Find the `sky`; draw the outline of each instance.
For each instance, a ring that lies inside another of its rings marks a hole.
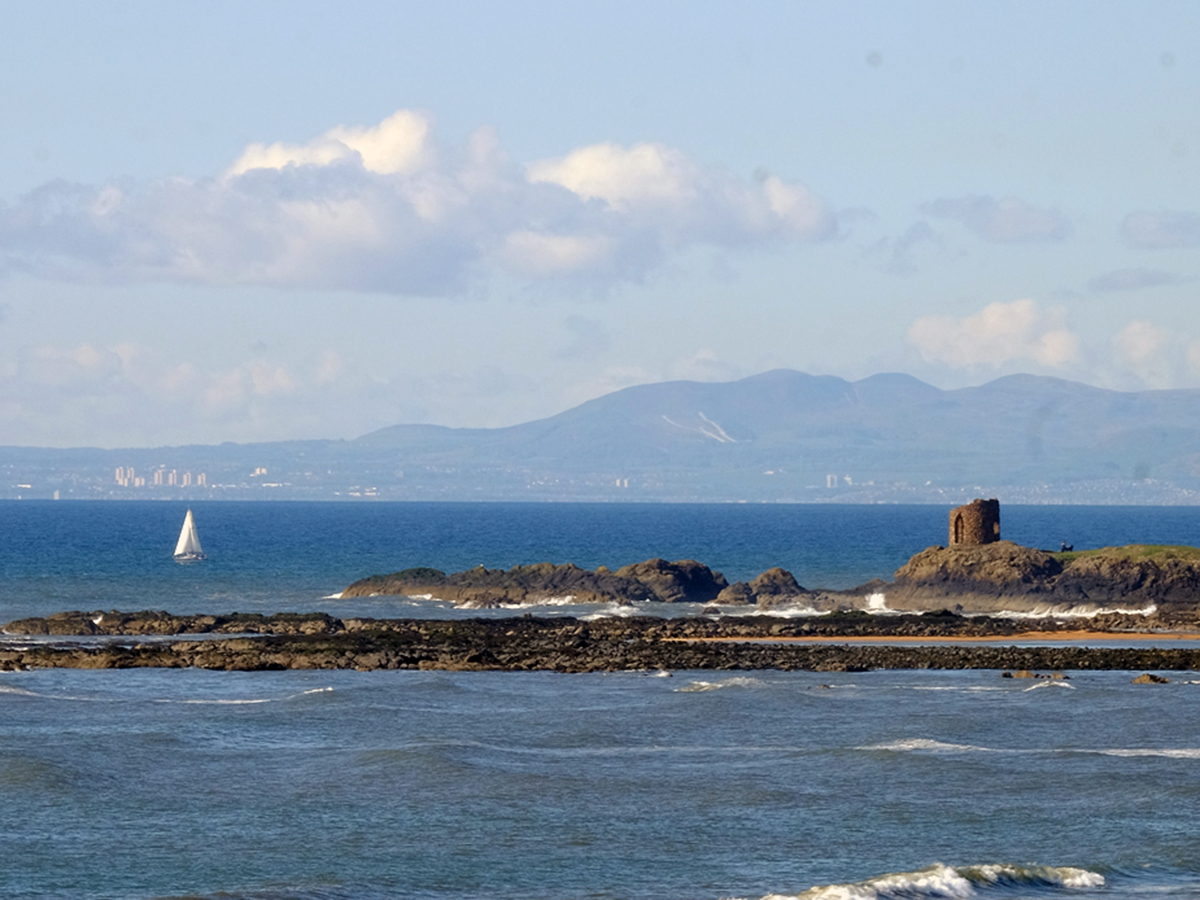
[[[0,445],[127,447],[357,436],[398,422],[493,428],[545,417],[627,385],[682,379],[722,382],[781,367],[851,379],[902,371],[949,390],[1024,371],[1121,390],[1200,388],[1200,3],[1188,2],[601,2],[73,2],[0,0]]]

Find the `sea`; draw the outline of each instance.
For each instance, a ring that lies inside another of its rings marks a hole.
[[[1200,898],[1200,673],[1170,672],[1168,685],[1131,685],[1133,672],[1068,672],[1062,681],[1002,679],[996,671],[546,673],[354,671],[38,670],[0,673],[0,898],[202,898],[208,900],[710,900],[930,898]],[[446,571],[548,561],[615,567],[651,557],[699,559],[738,581],[780,564],[808,587],[847,587],[890,574],[914,552],[945,540],[948,506],[197,503],[191,505],[208,560],[179,566],[170,557],[187,506],[170,502],[0,502],[0,621],[67,610],[161,609],[182,613],[325,611],[341,616],[498,616],[518,611],[461,611],[430,599],[339,598],[342,587],[362,576],[426,564]],[[1133,542],[1200,545],[1200,508],[1004,506],[1003,536],[1032,546],[1088,548]],[[573,607],[543,607],[537,614],[579,614]],[[628,615],[628,610],[589,608],[586,615]]]

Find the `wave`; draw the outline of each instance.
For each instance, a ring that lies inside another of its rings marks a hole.
[[[197,705],[252,705],[284,701],[314,694],[333,692],[332,686],[306,690],[281,697],[265,698],[244,698],[232,699],[214,698],[210,699],[192,698],[181,699],[169,698],[153,698],[149,702],[168,704]],[[79,702],[136,702],[137,698],[104,696],[78,696],[74,695],[42,693],[14,685],[0,684],[0,695],[6,694],[40,699]]]
[[[795,605],[797,606],[785,606],[771,607],[764,609],[755,609],[743,614],[753,616],[768,616],[782,618],[802,618],[832,615],[833,610],[819,610],[810,606]],[[731,611],[743,609],[740,607],[730,607]]]
[[[1100,887],[1105,884],[1104,875],[1078,867],[1026,866],[1010,864],[992,864],[961,866],[950,866],[939,863],[922,870],[887,874],[858,882],[817,886],[796,895],[771,894],[765,900],[846,900],[887,900],[891,898],[950,898],[956,900],[975,896],[979,890],[1002,886],[1080,889]]]
[[[857,747],[858,750],[875,751],[908,752],[1006,752],[1001,750],[976,745],[949,743],[931,739],[915,738],[910,738],[877,744]]]
[[[191,698],[187,699],[157,699],[153,702],[192,705],[254,705],[292,700],[301,697],[315,694],[333,692],[333,687],[324,687],[306,690],[281,697],[229,699],[218,698],[208,699]]]
[[[1074,690],[1074,686],[1064,681],[1058,680],[1050,680],[1048,681],[1041,681],[1030,686],[1024,689],[1024,692],[1027,692],[1039,689],[1054,687],[1063,688]]]
[[[1157,612],[1157,606],[1152,604],[1143,608],[1120,608],[1098,607],[1090,609],[1073,610],[1047,606],[1039,606],[1031,610],[1022,611],[1012,610],[1003,610],[995,612],[965,613],[968,618],[978,616],[1015,620],[1072,619],[1092,619],[1100,615],[1116,614],[1150,616]]]
[[[1128,758],[1154,757],[1172,759],[1200,759],[1200,748],[1030,748],[1012,749],[953,743],[923,738],[910,738],[853,748],[862,751],[876,751],[930,753],[984,753],[1066,755],[1095,755]]]
[[[339,591],[339,592],[321,597],[321,599],[328,600],[339,600],[343,599],[343,592]]]
[[[691,682],[687,685],[679,688],[674,692],[703,692],[731,688],[755,688],[764,686],[764,682],[756,678],[744,676],[737,676],[721,681],[712,682],[699,680]]]
[[[614,603],[588,614],[578,617],[582,621],[594,621],[599,619],[611,617],[624,618],[645,615],[645,611],[635,606]]]

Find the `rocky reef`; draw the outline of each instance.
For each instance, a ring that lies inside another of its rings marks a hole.
[[[0,670],[51,667],[87,668],[190,667],[224,670],[331,669],[420,669],[585,672],[648,671],[660,669],[862,671],[871,669],[1124,670],[1190,670],[1200,667],[1200,646],[1165,649],[1105,649],[1080,646],[1026,647],[968,643],[972,638],[1021,637],[1020,626],[1010,620],[982,617],[969,619],[947,613],[880,617],[853,611],[797,621],[758,617],[606,618],[591,621],[527,616],[456,620],[382,620],[295,616],[257,617],[258,636],[225,637],[220,628],[245,626],[238,617],[195,617],[147,613],[104,613],[110,631],[47,642],[8,637],[0,646]],[[68,613],[44,619],[28,619],[3,626],[9,636],[19,627],[38,635],[64,635],[69,623],[95,623],[96,613]],[[206,639],[174,640],[148,637],[171,621],[211,629]],[[1061,627],[1053,623],[1048,626],[1050,639]],[[939,637],[966,643],[935,643]]]

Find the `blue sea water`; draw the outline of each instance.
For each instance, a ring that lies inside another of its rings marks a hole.
[[[452,900],[756,900],[774,895],[838,898],[1200,897],[1200,674],[1170,673],[1170,685],[1132,685],[1130,672],[1071,673],[1069,682],[1005,680],[997,672],[713,673],[554,675],[549,673],[92,671],[0,672],[0,895],[6,898],[207,898],[227,900]],[[699,558],[741,579],[778,563],[810,585],[844,586],[888,574],[918,548],[944,541],[946,510],[935,507],[199,504],[194,507],[208,562],[176,566],[169,557],[185,508],[169,504],[0,504],[1,619],[76,608],[347,611],[347,602],[328,598],[355,577],[415,565],[496,567],[543,560],[614,566],[652,556]],[[1028,544],[1200,543],[1200,510],[1005,507],[1004,535]],[[374,614],[413,614],[397,601],[367,600]]]

